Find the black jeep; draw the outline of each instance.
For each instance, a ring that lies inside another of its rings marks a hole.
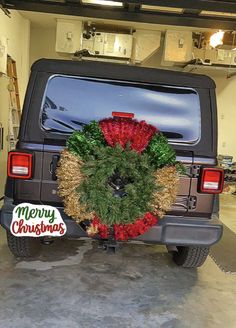
[[[1,225],[7,230],[8,246],[15,256],[31,256],[32,246],[32,237],[15,237],[10,232],[13,208],[18,204],[23,202],[52,205],[58,208],[67,227],[66,237],[87,237],[87,231],[64,213],[62,202],[57,192],[57,184],[56,170],[60,154],[73,131],[79,130],[90,121],[110,117],[112,112],[133,112],[137,120],[143,120],[157,127],[165,135],[176,152],[178,161],[184,164],[186,172],[180,179],[177,199],[170,210],[158,224],[136,239],[148,243],[163,244],[174,249],[173,258],[177,264],[186,267],[196,267],[203,264],[209,252],[209,247],[220,240],[222,233],[222,226],[218,217],[219,205],[218,194],[222,191],[223,179],[222,170],[216,168],[217,144],[217,112],[214,82],[206,76],[170,71],[88,61],[66,61],[41,59],[33,65],[24,104],[18,143],[15,151],[10,153],[4,203],[1,212]],[[30,155],[30,161],[26,162],[22,159],[25,153]]]

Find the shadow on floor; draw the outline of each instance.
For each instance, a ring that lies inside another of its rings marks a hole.
[[[210,253],[213,259],[222,271],[226,272],[227,273],[236,273],[236,258],[235,254],[236,246],[236,234],[225,225],[224,226],[223,231],[223,235],[220,241],[216,245],[212,246]]]

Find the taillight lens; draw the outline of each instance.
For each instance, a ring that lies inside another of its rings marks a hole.
[[[32,176],[32,161],[33,155],[28,153],[16,152],[9,152],[8,157],[8,176],[14,178],[30,179]]]
[[[202,171],[201,177],[200,192],[206,193],[210,193],[217,194],[222,192],[223,191],[224,177],[224,173],[223,169],[213,168],[203,168]]]

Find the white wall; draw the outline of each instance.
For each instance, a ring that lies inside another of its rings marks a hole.
[[[11,14],[11,18],[7,17],[1,10],[0,13],[0,35],[6,37],[8,40],[8,54],[16,61],[20,96],[21,104],[23,104],[24,95],[27,85],[29,74],[29,51],[30,29],[30,22],[26,19],[21,16],[18,12],[14,11]],[[6,172],[7,152],[8,151],[6,137],[7,139],[8,131],[9,95],[7,87],[8,85],[8,79],[3,76],[0,79],[0,121],[4,127],[4,150],[0,152],[0,197],[3,195],[6,176]]]
[[[19,79],[19,85],[21,100],[22,103],[24,96],[28,80],[29,72],[29,52],[30,30],[30,24],[29,20],[22,17],[18,12],[14,11],[11,12],[11,18],[8,18],[4,13],[0,11],[0,35],[7,37],[8,41],[8,54],[15,60],[17,64],[17,71]]]
[[[216,85],[216,93],[218,113],[218,154],[225,155],[229,155],[234,157],[234,161],[236,161],[236,100],[236,76],[227,79],[227,70],[219,70],[205,67],[196,69],[196,73],[208,75],[215,81]]]
[[[56,34],[56,25],[55,28],[45,28],[39,27],[33,28],[31,29],[30,46],[30,66],[37,60],[41,58],[63,59],[68,59],[68,57],[64,57],[55,52]]]
[[[219,135],[218,146],[218,153],[225,155],[231,155],[234,157],[234,161],[236,161],[236,76],[232,77],[233,78],[228,79],[224,76],[220,77],[216,77],[212,74],[212,78],[216,81],[217,90],[218,120]]]

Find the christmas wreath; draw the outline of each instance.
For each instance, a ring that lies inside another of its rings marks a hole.
[[[61,154],[57,174],[59,185],[59,194],[64,202],[64,211],[86,230],[90,236],[100,236],[103,240],[112,235],[116,240],[128,240],[144,233],[158,221],[170,208],[176,197],[179,173],[182,169],[181,165],[177,163],[175,153],[162,133],[153,126],[143,121],[138,121],[128,118],[113,117],[97,122],[93,121],[89,124],[84,126],[81,131],[75,131],[68,139],[67,146]]]

